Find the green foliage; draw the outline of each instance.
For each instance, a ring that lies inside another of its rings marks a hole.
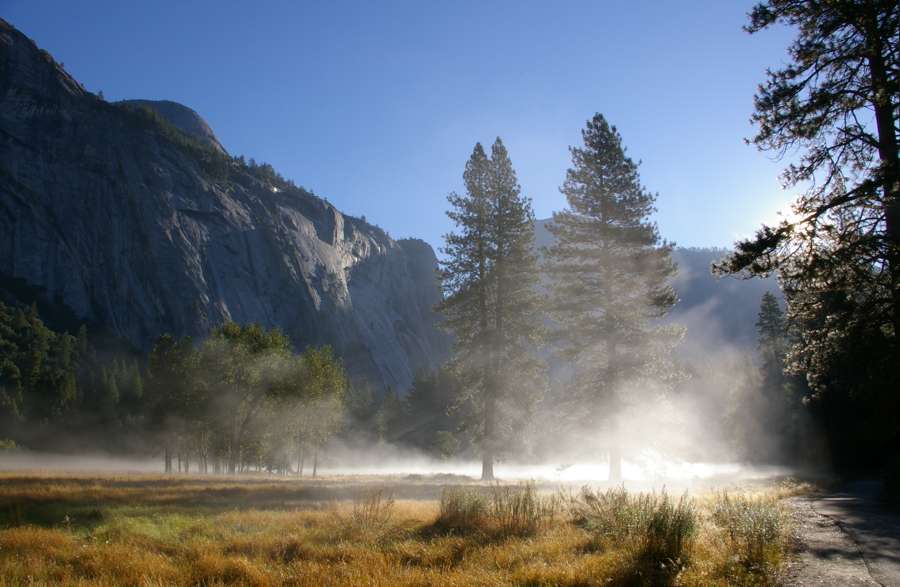
[[[450,458],[467,449],[470,438],[467,426],[476,419],[471,412],[472,404],[464,400],[466,391],[461,378],[451,369],[443,367],[432,372],[421,372],[416,374],[411,388],[404,399],[405,405],[397,425],[402,434],[398,440],[441,458]]]
[[[444,459],[450,459],[459,453],[460,447],[460,441],[452,432],[444,430],[435,430],[432,436],[432,452]]]
[[[293,353],[289,339],[281,332],[254,325],[224,324],[199,346],[189,338],[178,340],[168,335],[160,336],[146,360],[146,374],[136,357],[99,352],[90,344],[86,329],[81,328],[76,336],[54,332],[43,324],[34,308],[27,310],[10,308],[0,303],[0,424],[11,441],[34,447],[43,446],[62,448],[54,437],[74,432],[86,441],[115,443],[126,437],[143,448],[154,443],[163,448],[166,471],[185,470],[193,463],[196,469],[236,472],[251,467],[287,472],[298,450],[307,445],[319,449],[343,426],[343,408],[347,381],[342,365],[329,347],[311,347],[298,355]]]
[[[442,283],[445,296],[440,308],[445,317],[445,324],[454,334],[453,364],[469,392],[468,400],[475,406],[476,427],[482,453],[484,479],[493,479],[493,460],[523,426],[517,424],[530,417],[530,409],[543,391],[541,363],[535,360],[534,347],[540,338],[543,326],[537,289],[538,271],[533,251],[534,219],[530,199],[522,195],[506,148],[498,137],[493,145],[489,159],[480,144],[476,145],[463,173],[466,195],[449,194],[451,208],[447,213],[457,230],[445,236],[445,257],[441,262]]]
[[[196,456],[201,471],[206,472],[209,466],[232,473],[251,467],[283,472],[291,471],[294,456],[310,447],[318,451],[343,425],[343,408],[347,380],[342,366],[329,347],[310,347],[297,356],[293,353],[289,339],[277,329],[267,330],[256,324],[240,325],[229,322],[218,328],[197,348],[187,339],[178,342],[168,335],[160,338],[149,359],[149,370],[156,424],[163,444],[180,457]],[[166,470],[173,466],[167,459]]]
[[[840,470],[863,469],[873,472],[900,449],[900,424],[897,419],[900,352],[900,142],[898,138],[900,55],[896,50],[900,25],[900,7],[896,2],[851,0],[835,3],[796,2],[788,0],[767,0],[754,6],[747,29],[751,34],[786,23],[795,33],[787,64],[770,72],[756,94],[754,119],[758,131],[751,141],[761,150],[797,152],[796,162],[784,169],[784,184],[807,187],[792,205],[793,216],[776,226],[763,226],[754,238],[737,243],[735,253],[716,267],[719,272],[761,276],[777,271],[788,301],[787,320],[794,332],[786,358],[787,371],[808,381],[811,412],[827,435],[832,458]]]
[[[678,300],[670,282],[676,268],[671,258],[672,245],[661,240],[656,224],[650,220],[656,197],[641,184],[637,163],[627,156],[618,130],[597,113],[582,132],[584,146],[571,148],[572,162],[562,189],[569,206],[556,214],[547,229],[555,236],[555,244],[547,250],[544,269],[549,279],[549,313],[554,322],[551,334],[556,354],[573,370],[559,403],[572,416],[598,426],[604,419],[617,417],[626,402],[620,391],[634,381],[651,379],[661,383],[674,376],[669,352],[681,335],[676,328],[659,326],[659,321]],[[613,429],[610,450],[610,479],[621,479],[620,453]]]
[[[69,334],[53,332],[39,319],[35,305],[28,309],[12,308],[0,303],[0,421],[11,427],[17,422],[47,423],[60,420],[66,413],[77,407],[79,396],[77,376],[80,357],[75,338]]]

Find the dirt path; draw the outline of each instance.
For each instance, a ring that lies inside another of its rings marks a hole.
[[[849,487],[843,492],[821,497],[802,497],[789,500],[795,521],[795,530],[799,551],[794,559],[786,565],[782,583],[791,586],[795,585],[900,586],[900,515],[885,510],[877,500],[878,484],[860,483]]]

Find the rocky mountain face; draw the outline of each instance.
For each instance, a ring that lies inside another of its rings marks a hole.
[[[29,39],[0,18],[0,287],[9,296],[31,291],[40,302],[62,308],[77,319],[101,327],[145,351],[162,332],[200,337],[227,320],[281,328],[297,345],[330,344],[343,356],[352,376],[369,379],[378,386],[406,389],[416,370],[434,366],[447,354],[448,340],[439,330],[433,308],[440,296],[435,274],[436,257],[428,244],[415,240],[396,240],[362,220],[345,215],[321,199],[281,178],[269,166],[253,167],[228,156],[207,124],[193,110],[172,102],[131,101],[112,105],[87,91]]]
[[[190,108],[176,102],[165,100],[125,100],[119,103],[127,106],[147,108],[154,111],[182,132],[199,140],[210,147],[224,154],[226,150],[220,143],[211,128],[199,114]]]

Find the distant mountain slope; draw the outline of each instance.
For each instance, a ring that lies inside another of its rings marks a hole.
[[[416,370],[435,366],[447,352],[447,337],[438,331],[432,308],[439,298],[434,251],[422,241],[397,241],[362,220],[344,215],[325,201],[281,179],[270,167],[251,167],[229,157],[202,118],[187,107],[169,102],[108,103],[88,92],[45,52],[0,18],[0,287],[15,285],[15,291],[0,292],[0,300],[33,292],[44,304],[62,308],[78,320],[94,323],[145,351],[161,333],[202,337],[225,320],[279,327],[300,347],[309,344],[333,344],[355,376],[385,387],[406,388]]]
[[[670,313],[669,320],[687,326],[687,345],[696,348],[710,348],[724,344],[753,348],[756,343],[755,324],[761,297],[767,290],[780,295],[780,289],[775,278],[743,280],[731,277],[716,278],[710,271],[711,265],[726,255],[728,250],[715,248],[675,248],[673,257],[678,266],[678,272],[673,283],[680,299]],[[536,220],[536,232],[535,243],[538,248],[552,245],[553,237],[547,229],[550,219]]]

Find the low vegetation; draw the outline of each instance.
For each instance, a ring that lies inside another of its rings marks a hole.
[[[654,582],[665,582],[667,576],[677,575],[687,565],[692,544],[699,525],[699,517],[695,501],[686,495],[675,501],[664,491],[657,493],[630,493],[621,487],[604,491],[594,491],[584,487],[578,496],[570,499],[569,510],[574,523],[591,533],[593,549],[602,550],[616,546],[628,552],[631,562],[631,572],[643,576],[655,576]]]
[[[530,536],[549,525],[555,517],[559,509],[559,501],[555,495],[541,495],[533,484],[513,486],[495,484],[486,490],[482,488],[457,487],[445,489],[441,497],[439,513],[434,527],[448,532],[469,533],[479,533],[493,537]]]
[[[784,551],[784,528],[786,516],[779,501],[771,496],[747,496],[723,491],[713,498],[711,512],[711,520],[723,530],[734,556],[735,561],[743,565],[750,570],[765,573],[778,565],[781,555]]]
[[[785,517],[776,499],[782,494],[772,489],[753,495],[738,491],[697,496],[586,489],[572,495],[539,485],[462,484],[447,488],[432,480],[330,478],[302,481],[266,477],[216,478],[143,476],[59,477],[0,475],[0,585],[365,585],[772,585],[785,551]]]

